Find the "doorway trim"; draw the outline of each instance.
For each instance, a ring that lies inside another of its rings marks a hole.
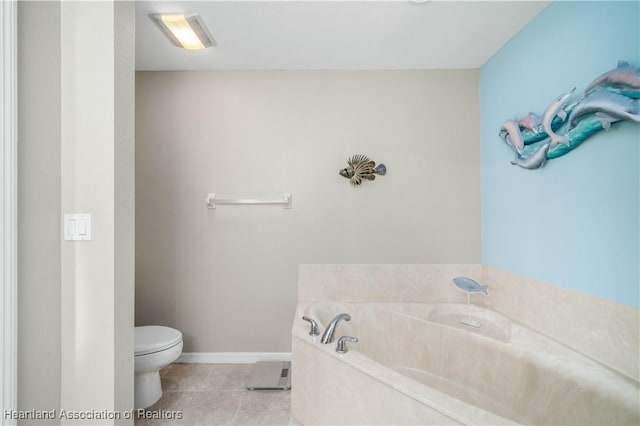
[[[6,411],[17,411],[17,242],[17,0],[5,0],[0,3],[0,22],[2,22],[2,30],[0,36],[0,84],[2,84],[2,102],[0,106],[0,130],[2,141],[0,168],[2,177],[0,214],[2,223],[0,231],[2,238],[1,254],[2,270],[2,302],[0,306],[0,329],[2,349],[1,359],[2,379],[0,406],[4,425],[16,425],[13,416],[5,416]]]

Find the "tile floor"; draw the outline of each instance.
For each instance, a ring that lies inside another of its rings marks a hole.
[[[135,426],[160,425],[299,425],[297,421],[290,416],[290,391],[246,391],[246,385],[250,377],[253,364],[172,364],[160,371],[163,390],[163,396],[157,403],[147,409],[144,418],[138,417],[135,421]],[[169,418],[171,412],[180,412],[182,418]]]

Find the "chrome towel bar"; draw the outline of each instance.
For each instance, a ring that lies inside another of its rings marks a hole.
[[[231,205],[282,205],[286,209],[292,208],[292,193],[284,193],[280,199],[219,199],[215,193],[208,193],[206,200],[208,209],[215,209],[217,205],[224,205],[222,204]]]

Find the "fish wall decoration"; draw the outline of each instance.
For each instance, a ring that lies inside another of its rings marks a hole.
[[[376,166],[374,161],[370,160],[367,156],[359,154],[353,155],[347,162],[349,166],[339,171],[340,175],[348,179],[353,186],[359,186],[364,180],[374,181],[377,175],[382,176],[386,174],[386,167],[383,163]]]
[[[499,131],[499,136],[514,152],[515,157],[510,163],[531,170],[540,168],[549,160],[565,155],[593,135],[603,130],[608,131],[612,124],[627,121],[640,123],[640,67],[631,66],[625,61],[620,60],[616,68],[602,74],[590,83],[578,99],[571,101],[575,88],[557,97],[545,110],[541,118],[533,113],[519,119],[508,119],[502,125]]]

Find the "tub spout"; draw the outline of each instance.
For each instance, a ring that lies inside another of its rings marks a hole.
[[[352,317],[346,313],[341,313],[334,317],[324,332],[321,338],[321,343],[326,344],[331,343],[334,339],[334,335],[335,329],[337,325],[341,320],[350,321]]]

